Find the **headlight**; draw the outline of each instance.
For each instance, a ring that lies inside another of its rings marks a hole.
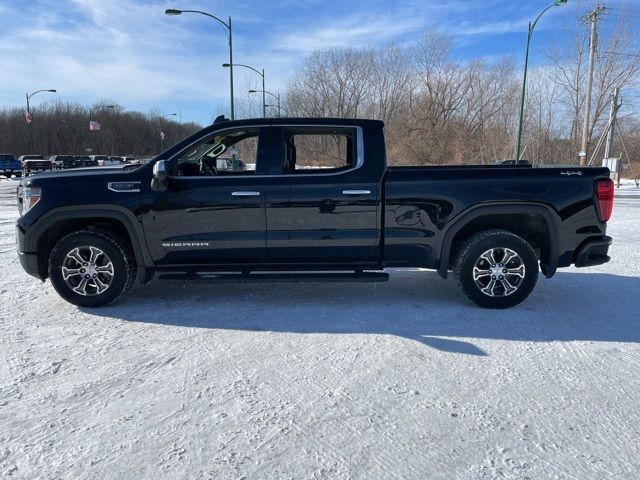
[[[37,204],[41,197],[41,189],[34,187],[22,187],[21,192],[23,201],[22,202],[23,209],[22,212],[24,214]]]

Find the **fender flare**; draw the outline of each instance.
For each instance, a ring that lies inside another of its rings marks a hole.
[[[557,272],[559,257],[559,244],[560,218],[549,206],[537,203],[511,203],[505,204],[485,204],[474,206],[458,216],[455,220],[450,223],[444,233],[441,246],[438,273],[442,278],[447,278],[453,240],[461,229],[472,221],[480,217],[490,215],[511,214],[538,215],[544,219],[549,233],[549,254],[548,263],[541,264],[541,269],[546,278],[550,278]]]
[[[128,233],[136,262],[138,280],[142,283],[146,283],[150,278],[153,263],[147,248],[144,232],[140,223],[133,212],[123,207],[112,205],[89,205],[85,206],[59,207],[52,209],[43,215],[29,227],[29,235],[26,235],[24,247],[26,252],[37,252],[39,240],[45,232],[57,222],[78,219],[85,219],[106,218],[116,220],[123,224]]]

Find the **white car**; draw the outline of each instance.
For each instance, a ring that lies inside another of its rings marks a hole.
[[[235,160],[236,164],[234,169],[234,167],[232,158],[229,157],[225,158],[218,157],[216,160],[216,169],[219,171],[247,171],[247,165],[245,161],[240,159]]]

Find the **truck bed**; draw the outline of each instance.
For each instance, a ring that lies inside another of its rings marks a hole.
[[[389,167],[385,176],[385,200],[383,217],[385,246],[385,257],[391,260],[388,265],[399,266],[410,263],[416,256],[423,259],[423,266],[434,269],[441,254],[437,246],[444,242],[444,234],[459,218],[480,207],[525,206],[541,207],[547,210],[561,232],[558,241],[559,266],[571,265],[576,247],[591,236],[604,234],[604,227],[599,221],[594,202],[594,180],[600,178],[609,178],[609,169],[599,167],[532,167],[496,166],[482,166]],[[504,225],[504,220],[515,225],[521,220],[502,217],[498,223],[496,214],[492,214],[498,224]],[[485,227],[491,228],[490,219]]]

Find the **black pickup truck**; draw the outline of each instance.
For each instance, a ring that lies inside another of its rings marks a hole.
[[[522,302],[534,288],[539,271],[551,278],[559,267],[596,265],[609,261],[607,254],[611,239],[605,232],[613,207],[613,185],[606,168],[539,168],[519,165],[419,167],[388,167],[382,122],[369,120],[325,119],[261,119],[230,121],[219,117],[215,123],[170,148],[146,164],[41,173],[23,180],[17,190],[21,214],[16,227],[18,256],[25,271],[44,281],[47,277],[65,300],[80,306],[96,307],[114,302],[136,282],[143,284],[155,277],[169,279],[199,279],[213,282],[283,280],[386,281],[386,267],[419,267],[436,270],[444,278],[452,270],[467,297],[483,307],[506,308]],[[217,159],[223,154],[242,161],[243,169],[217,169]]]

